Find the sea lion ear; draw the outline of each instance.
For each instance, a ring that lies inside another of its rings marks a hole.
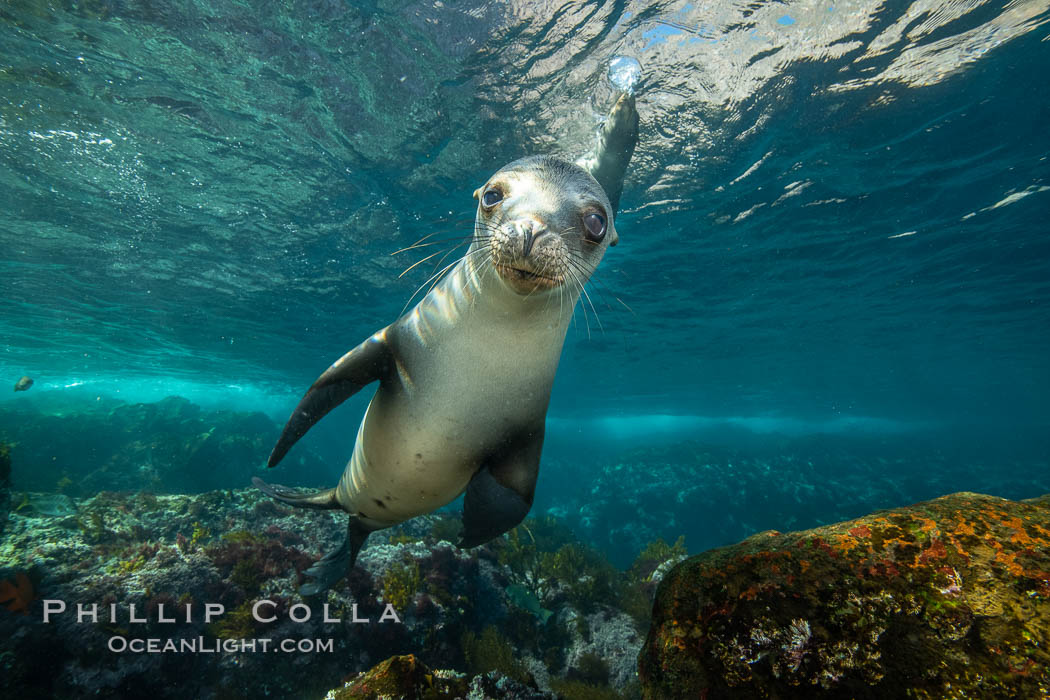
[[[614,228],[611,232],[609,243],[610,248],[617,245],[618,241],[618,234]]]
[[[475,200],[479,200],[480,196],[481,188],[477,188],[473,193],[473,197]]]

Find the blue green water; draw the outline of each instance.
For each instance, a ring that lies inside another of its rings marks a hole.
[[[637,93],[642,130],[616,219],[621,244],[608,253],[569,332],[553,397],[545,464],[577,465],[574,480],[545,467],[540,488],[587,492],[593,472],[637,449],[687,440],[771,451],[776,438],[862,440],[864,455],[898,457],[902,445],[982,453],[979,463],[923,474],[919,456],[904,464],[912,485],[856,505],[858,511],[963,489],[997,490],[1014,498],[1047,491],[1050,370],[1050,80],[1050,12],[1046,3],[632,3],[579,4],[448,2],[94,2],[10,2],[0,9],[0,378],[37,380],[30,393],[0,392],[2,402],[32,402],[47,394],[149,401],[180,394],[210,409],[259,410],[283,422],[298,396],[331,361],[394,318],[430,273],[430,263],[398,275],[423,255],[391,254],[428,234],[469,234],[475,204],[470,193],[504,163],[530,153],[582,154],[614,97],[605,69],[613,55],[635,56],[645,71]],[[306,439],[338,473],[366,397],[358,397]],[[706,545],[776,524],[736,512],[740,527]],[[1023,460],[1032,478],[1018,487],[996,453]],[[848,471],[847,459],[828,466],[829,473]]]

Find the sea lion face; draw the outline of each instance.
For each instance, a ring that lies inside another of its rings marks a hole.
[[[475,230],[475,242],[484,259],[490,260],[499,279],[516,293],[527,295],[568,286],[581,289],[598,265],[607,247],[617,242],[609,201],[601,185],[587,172],[578,166],[549,156],[535,156],[515,161],[502,168],[473,194],[479,202]]]

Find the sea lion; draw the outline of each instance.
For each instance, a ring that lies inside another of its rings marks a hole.
[[[34,380],[27,376],[22,376],[16,383],[14,386],[14,391],[17,392],[22,391],[26,391],[32,387]]]
[[[480,546],[523,521],[533,501],[552,383],[575,302],[607,249],[619,239],[613,222],[625,171],[637,139],[638,118],[633,96],[622,94],[600,132],[594,155],[574,164],[549,156],[526,157],[502,168],[473,193],[478,203],[472,242],[466,254],[411,311],[346,354],[319,377],[295,408],[267,462],[273,468],[308,429],[336,406],[373,381],[380,382],[360,424],[352,455],[337,487],[309,494],[253,479],[258,488],[279,501],[299,507],[341,509],[351,514],[345,543],[305,572],[312,580],[299,588],[303,596],[321,592],[345,576],[370,533],[432,511],[465,494],[461,547]]]

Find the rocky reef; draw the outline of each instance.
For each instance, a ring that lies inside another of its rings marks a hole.
[[[656,544],[634,572],[620,572],[552,519],[529,520],[505,538],[469,551],[451,545],[459,528],[458,516],[432,515],[372,536],[349,579],[326,593],[304,599],[296,593],[304,572],[320,554],[336,548],[345,533],[345,514],[290,509],[248,489],[181,495],[105,491],[85,500],[63,495],[15,492],[6,532],[0,543],[0,680],[6,696],[24,698],[78,697],[233,698],[322,696],[333,686],[346,696],[356,676],[388,658],[414,653],[416,661],[441,672],[478,698],[605,698],[637,696],[636,662],[652,600],[640,577],[684,550]],[[412,673],[411,678],[435,680],[440,672]],[[221,606],[221,613],[207,616],[207,604]]]
[[[507,677],[496,671],[469,677],[465,674],[454,671],[442,670],[433,671],[412,655],[402,655],[389,658],[375,667],[345,682],[343,687],[331,690],[325,696],[325,700],[383,700],[387,698],[397,698],[403,700],[432,700],[460,698],[466,700],[554,700],[557,696]]]
[[[650,632],[638,662],[645,698],[1050,698],[1050,497],[1019,502],[970,493],[959,493],[909,507],[879,512],[854,520],[796,533],[763,532],[733,546],[707,552],[673,567],[658,589]]]
[[[180,398],[142,405],[109,400],[67,411],[44,394],[0,411],[0,458],[0,690],[23,700],[57,697],[255,698],[259,695],[358,698],[390,696],[591,700],[624,697],[645,696],[726,698],[1039,697],[1049,691],[1050,497],[1021,503],[967,493],[849,520],[960,475],[964,483],[982,470],[978,459],[958,466],[927,451],[893,458],[840,445],[772,445],[767,455],[693,444],[637,451],[583,473],[555,464],[548,479],[553,496],[533,509],[539,515],[482,548],[456,548],[459,513],[436,513],[372,535],[349,579],[322,595],[304,598],[297,593],[307,567],[345,537],[345,514],[292,509],[241,486],[257,473],[278,427],[263,414],[206,411]],[[682,532],[696,548],[737,540],[764,527],[803,528],[834,517],[847,521],[787,535],[769,531],[689,560]],[[320,485],[332,483],[332,471],[306,449],[290,469]],[[999,483],[1030,494],[1046,473],[1026,468],[1000,470]],[[655,622],[643,648],[655,597]],[[916,477],[916,463],[933,465]]]
[[[606,552],[615,565],[626,568],[647,543],[660,538],[671,541],[684,534],[694,553],[735,543],[757,532],[774,528],[784,531],[810,528],[854,518],[885,508],[914,503],[961,490],[981,492],[1021,499],[1049,490],[1047,448],[1033,454],[1003,455],[976,448],[966,451],[951,445],[958,435],[939,441],[933,436],[907,436],[889,441],[874,437],[832,436],[758,439],[752,436],[747,449],[691,442],[631,450],[600,464],[551,459],[540,487],[554,492],[536,504],[569,524],[583,540]],[[566,486],[558,489],[558,479]]]
[[[269,417],[259,412],[208,411],[182,397],[170,397],[153,403],[130,403],[100,397],[98,401],[87,401],[44,392],[25,401],[0,404],[0,439],[16,443],[22,464],[33,468],[17,470],[13,475],[15,486],[26,491],[58,492],[73,496],[88,496],[103,490],[147,490],[160,493],[196,493],[213,489],[246,487],[258,467],[265,461],[279,428]],[[278,468],[276,479],[289,478],[295,483],[324,483],[339,474],[339,466],[327,465],[307,449],[302,449],[288,467]]]
[[[8,514],[10,508],[11,486],[11,448],[10,444],[0,441],[0,536],[2,536],[7,522]]]

